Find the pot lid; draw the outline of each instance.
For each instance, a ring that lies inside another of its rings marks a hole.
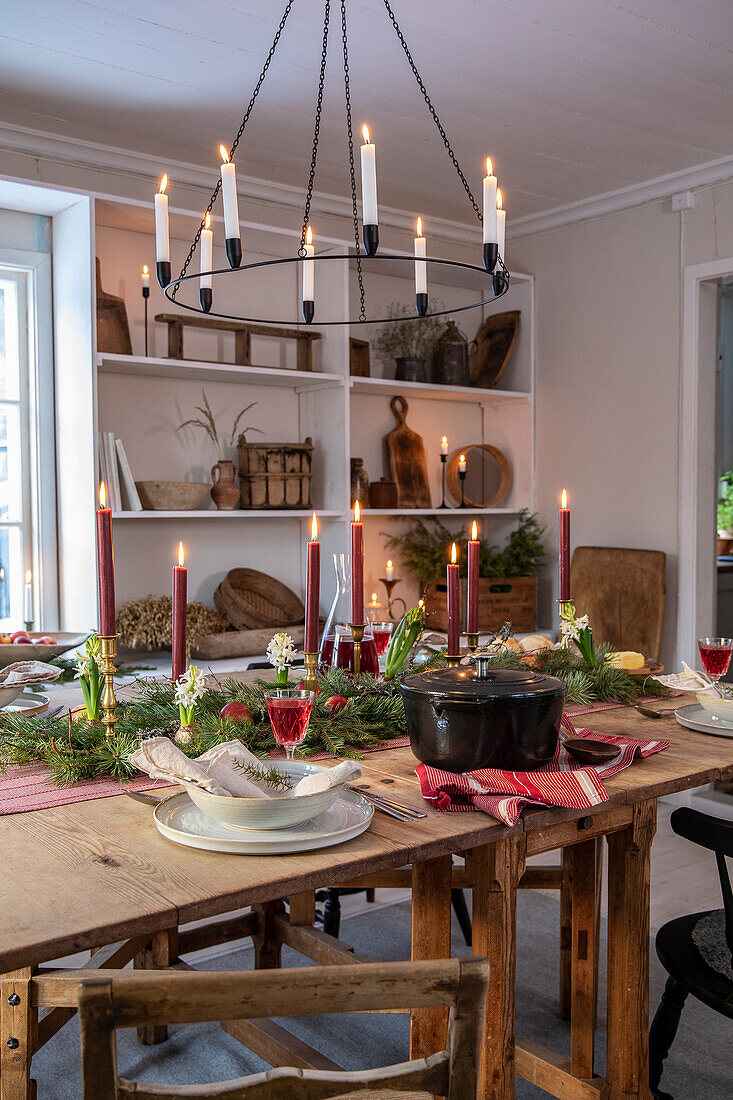
[[[400,678],[400,686],[406,691],[449,698],[470,700],[480,698],[514,699],[540,695],[565,696],[566,686],[562,680],[525,670],[483,667],[480,672],[477,667],[460,665],[456,667],[437,669]]]

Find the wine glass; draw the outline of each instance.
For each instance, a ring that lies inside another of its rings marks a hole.
[[[265,699],[272,727],[274,738],[278,745],[285,748],[287,760],[292,762],[295,747],[303,742],[307,733],[315,692],[307,690],[279,688],[265,692]]]
[[[733,638],[725,637],[717,637],[709,638],[698,638],[698,646],[703,667],[709,679],[715,684],[726,674],[729,668],[733,651]]]

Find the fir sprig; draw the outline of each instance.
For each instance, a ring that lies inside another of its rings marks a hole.
[[[234,767],[242,771],[245,776],[255,782],[263,783],[279,791],[286,791],[292,789],[294,782],[290,776],[280,772],[276,766],[268,768],[263,765],[258,765],[251,762],[238,761],[234,760]]]

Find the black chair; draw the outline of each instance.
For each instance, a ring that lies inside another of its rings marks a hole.
[[[725,858],[733,856],[733,822],[715,818],[687,808],[682,808],[673,812],[670,820],[672,828],[678,835],[715,852],[723,898],[724,908],[680,917],[663,925],[656,935],[657,954],[669,977],[650,1030],[650,1087],[654,1100],[672,1100],[671,1094],[659,1090],[664,1063],[674,1039],[686,998],[691,994],[718,1013],[733,1019],[733,894]]]

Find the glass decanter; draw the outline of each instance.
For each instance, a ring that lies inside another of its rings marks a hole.
[[[354,642],[351,630],[351,595],[350,556],[345,554],[333,554],[336,579],[336,590],[323,632],[320,653],[320,662],[322,667],[337,667],[354,672]],[[363,612],[364,634],[361,644],[361,672],[377,675],[379,671],[377,651],[372,627],[365,608]]]

